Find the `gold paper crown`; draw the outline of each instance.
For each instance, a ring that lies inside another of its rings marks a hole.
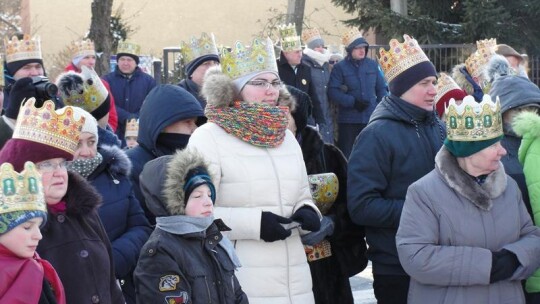
[[[140,45],[127,41],[121,41],[118,43],[117,54],[124,53],[139,56],[140,54],[140,49],[141,49]]]
[[[483,72],[484,68],[487,64],[492,56],[496,54],[497,46],[496,39],[492,38],[493,39],[489,39],[481,40],[477,41],[477,50],[468,57],[465,62],[467,71],[474,77],[479,77]]]
[[[85,121],[84,117],[77,121],[73,115],[73,109],[69,106],[62,108],[59,113],[55,112],[55,103],[49,100],[44,102],[42,108],[36,108],[34,105],[36,101],[35,98],[29,98],[21,107],[17,119],[12,138],[22,139],[43,144],[54,147],[72,154],[74,154],[77,149],[80,133]]]
[[[253,41],[251,46],[244,46],[241,42],[237,41],[233,49],[229,51],[225,48],[222,49],[221,60],[221,65],[224,73],[233,79],[258,71],[271,71],[276,73],[278,72],[276,60],[272,42],[270,38],[266,38],[266,43],[256,38]]]
[[[4,40],[6,56],[6,63],[30,59],[42,59],[40,39],[37,37],[32,38],[26,34],[23,36],[23,40],[19,40],[14,35],[10,41],[6,37]]]
[[[139,123],[137,119],[134,118],[130,120],[126,123],[125,137],[138,137],[139,127]]]
[[[481,141],[495,138],[503,135],[502,119],[500,109],[500,102],[498,96],[494,104],[489,95],[485,94],[484,95],[481,103],[476,102],[473,96],[466,96],[461,104],[457,105],[455,99],[451,99],[448,106],[445,111],[447,128],[447,139],[454,141]]]
[[[295,25],[296,24],[292,23],[287,24],[278,26],[278,31],[279,29],[281,47],[283,51],[296,51],[302,49],[301,45],[300,36],[297,34]]]
[[[391,39],[389,43],[390,47],[389,51],[385,51],[382,47],[379,51],[380,55],[379,62],[386,78],[387,82],[390,82],[401,73],[415,65],[425,61],[430,61],[419,45],[417,41],[406,34],[403,34],[404,42],[400,43],[395,39]]]
[[[46,204],[44,198],[41,176],[33,162],[27,161],[24,165],[24,170],[19,173],[13,169],[12,163],[3,163],[0,167],[0,214],[10,213],[17,211],[37,211],[46,212]]]
[[[57,86],[61,89],[64,76],[65,77],[70,77],[74,74],[82,78],[82,90],[79,86],[75,89],[71,90],[67,96],[64,90],[60,89],[59,91],[65,105],[80,107],[90,113],[99,107],[106,99],[108,95],[108,91],[95,71],[84,66],[81,66],[81,73],[77,73],[72,71],[63,74],[58,77]]]
[[[219,55],[218,51],[213,34],[202,33],[201,38],[191,37],[191,38],[188,44],[181,40],[180,47],[180,51],[182,56],[185,63],[188,63],[195,59],[205,55]]]
[[[453,90],[458,90],[462,91],[462,90],[456,82],[448,74],[441,72],[437,81],[436,90],[437,88],[437,93],[435,97],[435,102],[438,103],[438,102],[444,95]]]
[[[359,38],[362,38],[363,36],[362,32],[357,29],[359,28],[352,28],[350,29],[342,35],[342,44],[346,47],[350,44],[355,40]]]
[[[79,56],[84,57],[92,55],[96,55],[94,43],[90,40],[83,40],[81,41],[73,41],[69,47],[68,47],[71,54],[72,58],[74,58]]]
[[[322,39],[321,35],[318,29],[316,28],[312,28],[310,29],[304,29],[302,33],[302,42],[303,40],[304,44],[307,44],[312,41],[318,39]]]

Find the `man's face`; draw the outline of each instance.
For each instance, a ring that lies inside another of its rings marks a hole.
[[[219,64],[220,63],[214,60],[207,60],[198,66],[193,72],[191,76],[192,81],[196,83],[197,85],[202,86],[204,78],[204,76],[207,70],[211,67]]]
[[[44,71],[43,66],[39,63],[30,63],[25,65],[15,72],[13,76],[15,81],[25,77],[44,76]]]
[[[428,111],[434,111],[434,103],[436,92],[436,77],[430,76],[421,80],[408,90],[401,96],[402,99],[418,107]]]
[[[289,65],[294,66],[298,65],[301,63],[302,55],[302,50],[298,50],[294,51],[283,51],[283,53],[289,64]]]
[[[128,56],[121,56],[118,60],[118,67],[123,74],[132,74],[135,70],[137,66],[136,62],[132,57]]]
[[[365,58],[366,54],[366,47],[365,45],[361,45],[356,47],[352,50],[351,55],[353,59],[358,60]]]

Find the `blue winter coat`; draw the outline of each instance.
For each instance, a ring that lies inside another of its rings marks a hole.
[[[338,123],[360,123],[367,124],[372,113],[377,105],[388,93],[388,89],[381,69],[377,62],[369,58],[365,58],[361,60],[354,60],[349,54],[345,59],[339,62],[333,67],[328,85],[328,97],[330,101],[338,105]],[[354,107],[355,99],[369,101],[370,106],[361,112],[357,111]]]
[[[112,245],[113,253],[113,259],[116,277],[123,282],[122,288],[127,303],[135,303],[134,297],[135,293],[132,278],[132,273],[136,266],[141,249],[151,234],[151,227],[138,200],[135,198],[129,178],[131,164],[124,151],[116,146],[99,146],[98,151],[103,157],[102,163],[89,175],[88,180],[98,191],[103,196],[103,201],[98,211],[101,220]]]
[[[368,124],[357,138],[349,159],[347,191],[348,209],[354,223],[364,226],[368,245],[368,257],[373,263],[374,274],[397,275],[405,275],[398,258],[395,239],[408,186],[432,170],[435,164],[435,156],[440,148],[446,135],[444,126],[433,111],[427,111],[413,105],[395,96],[391,95],[386,97],[378,104]]]

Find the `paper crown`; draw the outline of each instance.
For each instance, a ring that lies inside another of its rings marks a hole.
[[[451,99],[448,106],[445,111],[447,130],[447,139],[454,141],[481,141],[495,138],[503,135],[502,119],[500,109],[500,102],[498,96],[495,103],[488,94],[484,94],[482,101],[479,103],[475,101],[474,97],[469,95],[464,98],[461,104],[457,105],[455,100]]]
[[[22,60],[33,59],[42,59],[41,46],[39,37],[34,37],[32,38],[26,34],[23,36],[23,40],[19,40],[17,37],[13,36],[11,40],[4,39],[6,59],[6,63],[9,63]]]
[[[479,77],[483,72],[485,67],[489,61],[492,56],[496,54],[497,46],[496,39],[493,38],[491,39],[480,40],[476,42],[477,46],[477,50],[468,57],[465,62],[466,68],[470,75],[474,77]]]
[[[438,113],[441,118],[447,106],[450,99],[453,98],[456,100],[461,100],[467,95],[464,90],[460,88],[458,84],[447,74],[441,72],[438,79],[436,89],[437,89],[437,93],[435,97],[435,106]]]
[[[225,48],[222,49],[221,60],[221,64],[223,72],[233,79],[246,75],[253,72],[262,71],[272,71],[276,73],[278,72],[276,59],[273,47],[273,44],[270,38],[266,38],[266,42],[264,42],[258,38],[253,40],[253,41],[251,46],[245,46],[239,41],[236,42],[233,50],[229,51]]]
[[[415,65],[425,61],[429,62],[429,58],[425,54],[419,45],[417,41],[406,34],[403,34],[404,42],[400,43],[395,39],[391,39],[389,43],[390,47],[389,52],[380,47],[379,51],[380,55],[379,62],[386,78],[387,82],[390,82],[401,73]]]
[[[141,49],[140,45],[127,41],[120,41],[118,44],[117,50],[117,54],[123,53],[138,56],[140,55],[140,49]]]
[[[73,59],[74,58],[79,56],[83,57],[92,55],[96,55],[94,43],[90,40],[84,40],[80,41],[73,41],[68,48],[70,53]]]
[[[352,28],[350,29],[342,35],[342,44],[346,47],[354,41],[359,38],[361,38],[363,37],[363,33],[357,28]]]
[[[126,137],[138,137],[139,129],[139,123],[137,119],[134,118],[126,122],[125,138]]]
[[[64,107],[62,113],[55,112],[55,103],[49,100],[44,102],[42,108],[36,108],[34,105],[36,101],[35,98],[30,98],[21,106],[14,130],[12,138],[16,138],[39,143],[46,145],[74,154],[77,149],[80,133],[85,121],[83,116],[78,121],[74,119],[73,110],[70,106]]]
[[[317,207],[318,207],[322,214],[326,214],[332,206],[336,199],[339,191],[339,182],[337,176],[333,173],[323,173],[321,174],[314,174],[308,176],[308,181],[313,199]]]
[[[297,33],[295,23],[291,23],[287,24],[278,26],[278,31],[279,29],[281,47],[283,51],[296,51],[302,49],[301,44],[300,37]]]
[[[215,38],[213,34],[202,33],[200,38],[192,37],[188,43],[181,41],[180,44],[180,51],[183,59],[186,64],[197,58],[206,55],[219,55],[218,50],[215,42]]]
[[[106,99],[108,95],[108,91],[95,71],[82,65],[80,74],[73,71],[66,72],[60,75],[57,80],[57,85],[59,88],[59,92],[65,104],[66,105],[80,107],[91,113],[101,105]]]
[[[303,44],[307,44],[317,39],[322,39],[321,35],[318,29],[316,28],[307,28],[309,29],[304,29],[302,33],[302,41],[305,43]]]

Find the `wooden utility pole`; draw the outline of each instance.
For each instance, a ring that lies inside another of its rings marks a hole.
[[[295,23],[296,28],[298,35],[300,35],[302,31],[303,22],[305,6],[305,0],[288,0],[287,15],[286,23]]]
[[[20,9],[21,23],[21,29],[23,34],[25,34],[32,35],[31,28],[30,7],[30,0],[22,0],[21,3]]]
[[[110,29],[110,25],[112,10],[113,0],[92,0],[91,9],[92,14],[90,27],[89,38],[94,42],[96,51],[98,54],[95,68],[98,75],[104,75],[110,71],[110,56],[112,49],[113,38]]]

